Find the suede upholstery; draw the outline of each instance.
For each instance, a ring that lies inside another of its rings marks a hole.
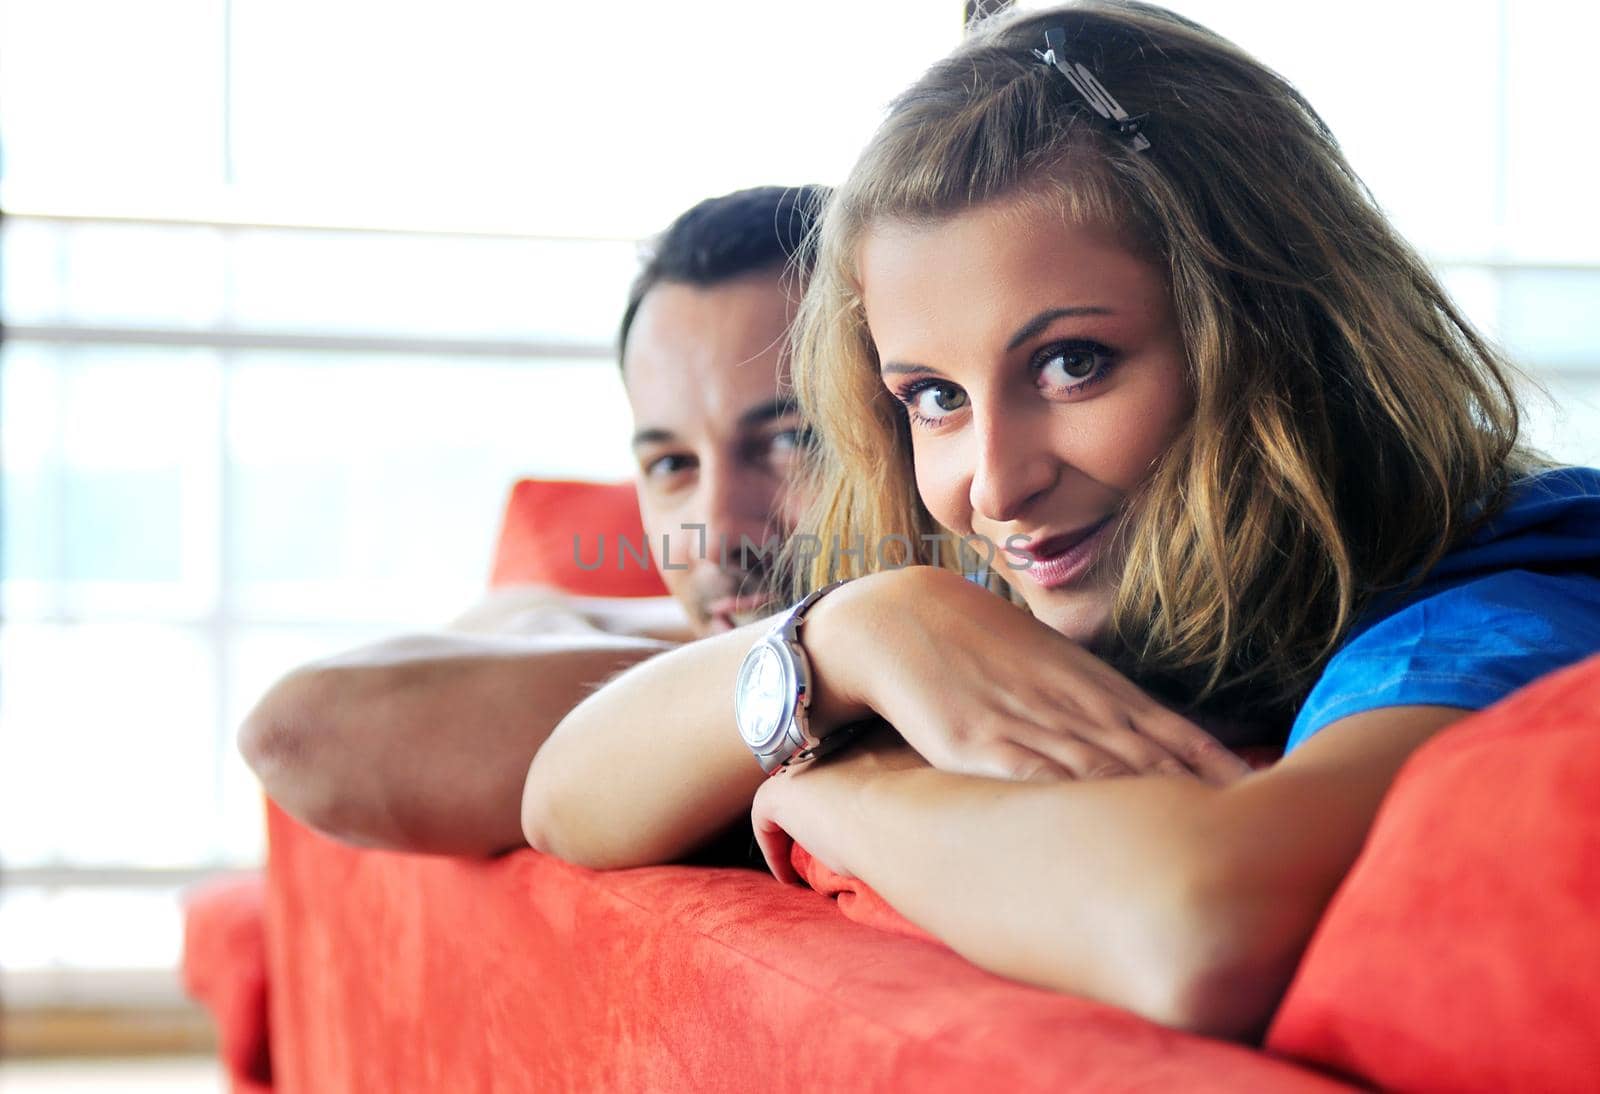
[[[1275,1050],[1400,1090],[1573,1092],[1600,1090],[1600,660],[1599,656],[1545,678],[1425,745],[1413,756],[1387,796],[1363,854],[1333,900],[1277,1014],[1266,1043]]]
[[[284,1091],[654,1091],[715,1092],[864,1090],[949,1091],[1325,1091],[1345,1088],[1261,1053],[1164,1029],[1121,1010],[1020,985],[983,972],[938,943],[886,933],[841,916],[833,900],[749,869],[671,866],[598,873],[528,850],[485,862],[362,851],[317,836],[273,809],[270,814],[269,935],[275,1079]]]
[[[192,992],[214,1011],[235,1090],[262,1090],[270,983],[271,1084],[282,1091],[755,1090],[1324,1090],[1376,1083],[1411,1089],[1583,1089],[1600,1071],[1596,996],[1600,798],[1600,657],[1540,684],[1441,736],[1411,760],[1379,815],[1371,845],[1336,898],[1261,1050],[1168,1031],[1118,1009],[1020,985],[979,970],[899,915],[861,881],[835,876],[798,846],[792,860],[813,891],[783,886],[762,871],[695,864],[596,873],[529,850],[480,862],[357,850],[308,831],[269,804],[270,857],[266,886],[197,893],[190,905],[185,973]],[[522,483],[513,494],[495,567],[495,583],[537,582],[600,595],[643,595],[660,589],[604,584],[605,571],[577,567],[570,537],[638,523],[631,487]],[[556,534],[528,536],[576,497],[587,507]]]
[[[261,875],[253,873],[212,879],[185,893],[185,926],[182,973],[185,991],[207,1008],[216,1024],[220,1059],[235,1094],[259,1094],[272,1089],[268,1023],[266,940],[263,924],[265,889]]]
[[[491,587],[537,583],[580,595],[621,597],[666,595],[666,589],[645,548],[646,541],[633,483],[604,484],[576,481],[524,479],[515,484],[503,518],[490,580]],[[636,561],[641,554],[647,559],[643,566]]]

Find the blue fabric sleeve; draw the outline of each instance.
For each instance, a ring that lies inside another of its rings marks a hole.
[[[1291,751],[1326,724],[1357,713],[1388,706],[1440,705],[1479,710],[1551,671],[1600,651],[1600,579],[1578,573],[1554,574],[1507,570],[1457,584],[1409,604],[1358,634],[1332,658],[1295,719],[1285,751]]]

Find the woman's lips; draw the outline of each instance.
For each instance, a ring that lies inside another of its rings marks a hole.
[[[1039,544],[1037,548],[1022,550],[1007,549],[1007,554],[1019,564],[1012,568],[1044,588],[1055,588],[1070,584],[1080,579],[1093,563],[1112,523],[1109,515],[1085,534],[1054,537]]]

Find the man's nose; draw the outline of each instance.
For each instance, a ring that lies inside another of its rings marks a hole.
[[[1043,435],[1043,426],[1031,412],[1004,412],[992,406],[982,411],[975,408],[972,420],[977,449],[968,498],[975,514],[997,523],[1009,522],[1023,518],[1032,500],[1049,491],[1057,479],[1060,464]]]
[[[769,546],[768,541],[776,536],[777,508],[780,503],[779,493],[771,478],[723,461],[709,462],[701,468],[701,521],[705,526],[705,562],[743,570],[759,567],[762,554]]]

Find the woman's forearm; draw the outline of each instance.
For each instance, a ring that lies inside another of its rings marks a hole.
[[[613,868],[670,862],[689,853],[745,813],[765,774],[739,735],[733,714],[732,683],[745,653],[769,624],[758,623],[678,648],[620,675],[579,704],[558,726],[528,767],[522,802],[523,834],[533,847],[592,868]]]
[[[1378,709],[1337,722],[1273,767],[1219,789],[1188,777],[1148,776],[1091,781],[1011,782],[917,767],[886,772],[870,757],[849,755],[799,776],[781,796],[796,842],[825,849],[829,865],[862,879],[902,914],[984,968],[1023,981],[1124,1006],[1166,1024],[1218,1036],[1251,1037],[1266,1024],[1332,894],[1355,861],[1381,801],[1406,758],[1428,738],[1466,713],[1454,708],[1417,706]]]
[[[1168,1024],[1182,1025],[1188,977],[1199,968],[1208,944],[1197,908],[1204,855],[1195,842],[1220,791],[1190,777],[1145,777],[1090,781],[1016,782],[918,768],[879,775],[830,806],[807,811],[838,816],[844,870],[866,882],[893,907],[976,964],[1016,980],[1122,1005]]]
[[[531,845],[573,862],[595,868],[618,868],[676,861],[745,815],[765,775],[740,735],[734,716],[734,683],[744,655],[774,624],[770,618],[681,647],[619,676],[572,711],[542,748],[528,770],[522,806],[523,834]],[[860,594],[869,578],[825,596],[806,617],[803,639],[812,667],[811,728],[820,734],[870,713],[848,670],[869,671],[877,652],[862,618]]]

